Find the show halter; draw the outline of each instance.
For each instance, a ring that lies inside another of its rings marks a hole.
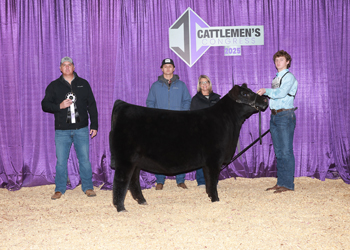
[[[255,140],[249,145],[236,155],[233,157],[231,161],[222,168],[221,167],[221,171],[226,168],[227,168],[229,164],[230,164],[234,161],[240,156],[244,153],[255,144],[259,141],[260,141],[260,145],[262,145],[262,138],[271,131],[270,130],[269,128],[264,134],[261,134],[261,109],[256,107],[256,99],[258,95],[256,94],[254,101],[254,103],[250,104],[248,104],[252,107],[253,107],[259,111],[259,138],[258,138]]]

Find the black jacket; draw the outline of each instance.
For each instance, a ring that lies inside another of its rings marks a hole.
[[[204,96],[201,92],[197,92],[197,94],[192,98],[190,110],[195,110],[207,108],[212,106],[217,103],[220,99],[220,95],[217,94],[213,92],[209,94],[209,99]]]
[[[57,79],[51,82],[46,89],[44,98],[41,103],[43,111],[53,113],[55,117],[55,130],[64,130],[79,129],[88,126],[88,113],[91,121],[90,129],[98,130],[98,114],[95,99],[89,84],[85,79],[81,78],[74,72],[75,77],[71,84],[71,85],[65,80],[62,75]],[[80,122],[76,123],[66,123],[68,108],[64,109],[60,109],[60,103],[66,99],[66,94],[70,92],[75,93],[77,99],[76,100],[77,108],[80,118]]]

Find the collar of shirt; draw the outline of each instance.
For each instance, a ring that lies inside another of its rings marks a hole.
[[[285,73],[289,72],[289,69],[286,69],[280,72],[277,72],[276,75],[278,77],[282,77]]]

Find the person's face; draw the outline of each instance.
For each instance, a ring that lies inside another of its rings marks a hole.
[[[200,81],[200,87],[202,91],[208,91],[209,89],[209,81],[205,78],[201,78]]]
[[[67,61],[63,63],[62,63],[60,67],[61,72],[65,75],[69,75],[73,74],[73,72],[75,68],[73,64]]]
[[[172,75],[175,69],[175,67],[171,64],[164,64],[162,68],[162,71],[164,75]]]
[[[275,58],[275,65],[278,71],[279,72],[284,70],[285,68],[286,70],[289,63],[284,56],[280,57]]]

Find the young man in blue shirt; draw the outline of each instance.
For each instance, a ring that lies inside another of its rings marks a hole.
[[[277,160],[277,184],[265,191],[274,190],[274,193],[279,193],[294,190],[294,183],[295,161],[293,149],[293,140],[296,123],[294,100],[298,85],[297,81],[293,74],[288,71],[291,65],[292,58],[286,51],[280,50],[274,54],[273,58],[275,66],[278,71],[275,78],[273,79],[271,88],[263,88],[258,90],[256,94],[269,96],[270,100],[269,105],[271,110],[270,129],[272,139],[275,153]]]

